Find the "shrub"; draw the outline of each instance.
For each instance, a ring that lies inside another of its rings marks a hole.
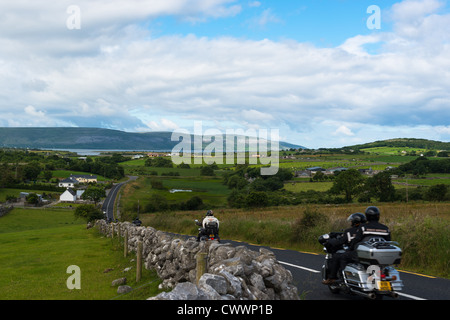
[[[448,249],[450,245],[450,223],[444,219],[435,217],[416,215],[412,215],[399,221],[391,230],[393,239],[399,242],[403,252],[402,259],[402,265],[406,265],[414,268],[418,270],[431,270],[439,274],[444,270],[444,276],[448,277],[450,268],[450,252]]]
[[[264,207],[268,205],[268,197],[266,193],[265,192],[255,191],[251,191],[246,198],[245,202],[245,206],[248,207],[254,207],[252,208],[259,207]]]
[[[329,218],[325,215],[321,213],[314,209],[307,207],[304,212],[302,217],[295,221],[292,227],[292,241],[297,242],[308,242],[316,245],[318,237],[322,234],[327,233],[331,231],[329,225]]]
[[[144,208],[145,212],[147,212],[151,213],[156,212],[167,211],[169,208],[169,204],[167,200],[164,196],[155,193],[151,196],[150,201]]]
[[[103,215],[100,209],[99,210],[96,206],[89,204],[85,204],[78,206],[75,211],[74,214],[76,218],[80,218],[85,220],[88,222],[94,221],[98,219],[102,219]]]

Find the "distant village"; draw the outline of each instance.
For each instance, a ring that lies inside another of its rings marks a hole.
[[[295,171],[295,176],[298,177],[311,177],[315,175],[316,173],[321,172],[326,175],[333,175],[337,173],[338,172],[340,172],[348,170],[348,168],[342,167],[336,167],[327,169],[317,166],[315,167],[306,168],[305,170],[301,170]],[[359,172],[364,175],[371,176],[372,176],[380,172],[382,172],[382,170],[373,170],[371,168],[367,169],[358,169]]]

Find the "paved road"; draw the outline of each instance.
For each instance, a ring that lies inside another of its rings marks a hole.
[[[292,274],[299,293],[301,297],[307,300],[362,300],[362,297],[345,294],[333,294],[329,291],[328,287],[321,284],[321,270],[324,258],[324,255],[300,252],[291,250],[276,249],[264,247],[274,252],[278,260],[286,269],[290,270]],[[400,271],[404,286],[403,291],[399,292],[399,296],[398,300],[450,300],[450,280],[446,279],[432,277]],[[254,250],[259,250],[259,246],[249,244],[241,242],[223,240],[223,244],[228,242],[234,245],[245,245]],[[396,300],[386,296],[384,300]]]
[[[103,203],[102,210],[105,214],[107,219],[107,221],[112,221],[114,218],[114,204],[117,197],[119,191],[122,186],[128,182],[134,180],[138,177],[130,176],[128,181],[117,184],[112,187]]]

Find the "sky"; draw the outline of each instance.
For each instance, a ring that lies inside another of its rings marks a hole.
[[[450,142],[450,0],[257,0],[61,0],[57,1],[31,0],[0,1],[0,127],[95,127],[137,132],[188,130],[193,133],[194,124],[201,121],[203,129],[214,128],[224,133],[229,129],[279,130],[280,140],[312,148],[346,146],[393,138],[422,138]]]

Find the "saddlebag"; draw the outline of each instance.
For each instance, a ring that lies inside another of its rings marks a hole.
[[[208,234],[212,234],[214,235],[218,234],[218,226],[216,222],[208,222],[205,226],[206,233]]]

